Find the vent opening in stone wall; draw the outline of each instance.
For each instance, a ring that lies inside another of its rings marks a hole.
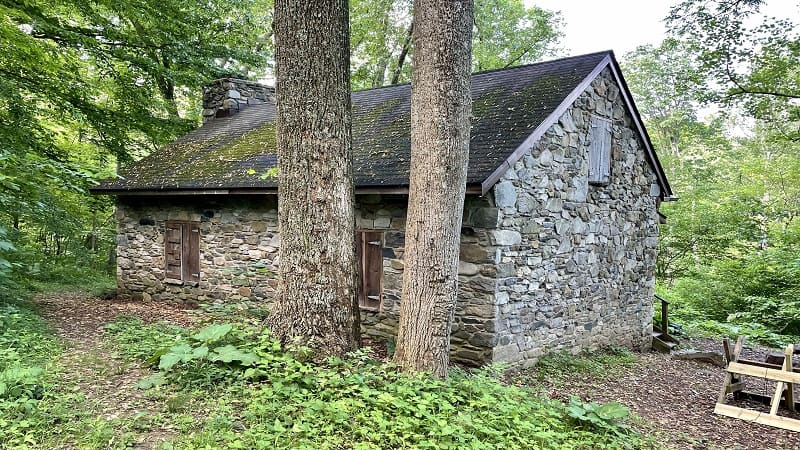
[[[165,282],[196,284],[200,281],[200,222],[168,221],[165,225],[164,243],[165,253]]]
[[[383,253],[384,233],[379,231],[356,231],[356,259],[358,266],[358,288],[359,304],[361,308],[373,310],[380,310],[382,299]]]
[[[612,125],[609,119],[593,115],[591,115],[591,122],[589,148],[589,183],[600,185],[605,185],[610,182],[611,160],[611,151]]]

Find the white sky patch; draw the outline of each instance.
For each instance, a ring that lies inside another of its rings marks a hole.
[[[680,0],[523,0],[526,6],[534,5],[548,10],[561,11],[565,24],[563,31],[565,35],[561,43],[566,50],[566,56],[583,54],[612,49],[619,59],[639,46],[648,44],[657,45],[666,37],[667,31],[663,21],[669,13],[671,7],[678,4]],[[792,19],[796,24],[800,19],[800,0],[768,0],[761,9],[763,16]],[[754,18],[751,23],[757,23],[761,20]]]
[[[561,11],[565,24],[563,30],[565,34],[562,43],[566,50],[566,56],[583,54],[612,49],[619,60],[626,53],[641,45],[650,44],[656,45],[664,39],[666,30],[662,20],[668,15],[670,6],[675,2],[660,0],[604,0],[600,1],[582,0],[525,0],[526,7],[534,5],[548,10]]]

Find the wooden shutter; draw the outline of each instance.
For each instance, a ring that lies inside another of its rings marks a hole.
[[[183,233],[183,224],[176,222],[167,222],[166,225],[164,242],[165,250],[165,277],[170,279],[181,280],[183,271],[182,267]]]
[[[164,244],[165,248],[165,278],[193,283],[198,283],[200,279],[200,222],[183,222],[171,221],[166,223]]]
[[[383,232],[364,231],[362,232],[357,232],[356,241],[356,257],[358,262],[359,290],[359,303],[361,307],[371,309],[379,309],[381,304],[382,294],[383,256]]]
[[[183,268],[182,279],[187,282],[196,283],[200,282],[200,224],[197,222],[184,223],[183,230],[183,251],[182,258]]]
[[[610,120],[597,116],[591,116],[589,159],[589,182],[597,184],[607,184],[610,180],[611,152],[611,124]]]

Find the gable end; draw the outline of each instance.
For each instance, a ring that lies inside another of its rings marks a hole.
[[[551,126],[557,123],[559,119],[600,74],[605,68],[609,68],[620,90],[620,94],[629,113],[632,118],[640,138],[644,145],[648,163],[656,175],[660,188],[660,198],[665,201],[671,199],[672,191],[660,162],[654,150],[641,118],[636,108],[629,90],[621,75],[621,71],[611,51],[597,65],[551,113],[512,153],[490,176],[481,183],[481,194],[485,195],[503,176],[505,172],[513,167],[545,133]]]

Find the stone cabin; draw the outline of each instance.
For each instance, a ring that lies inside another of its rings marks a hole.
[[[613,344],[638,349],[650,348],[660,201],[671,200],[671,189],[612,52],[608,51],[506,69],[477,73],[472,76],[473,116],[459,270],[459,297],[452,332],[452,360],[473,365],[499,361],[528,365],[550,350],[580,351]],[[118,177],[95,187],[93,193],[116,195],[118,229],[117,246],[117,280],[119,295],[146,300],[181,300],[199,303],[253,301],[269,303],[274,295],[281,238],[277,233],[275,110],[273,88],[235,79],[222,79],[204,88],[203,126],[140,161],[127,165]],[[362,331],[370,339],[390,340],[395,337],[401,291],[410,149],[410,86],[405,84],[353,92],[353,127]]]

